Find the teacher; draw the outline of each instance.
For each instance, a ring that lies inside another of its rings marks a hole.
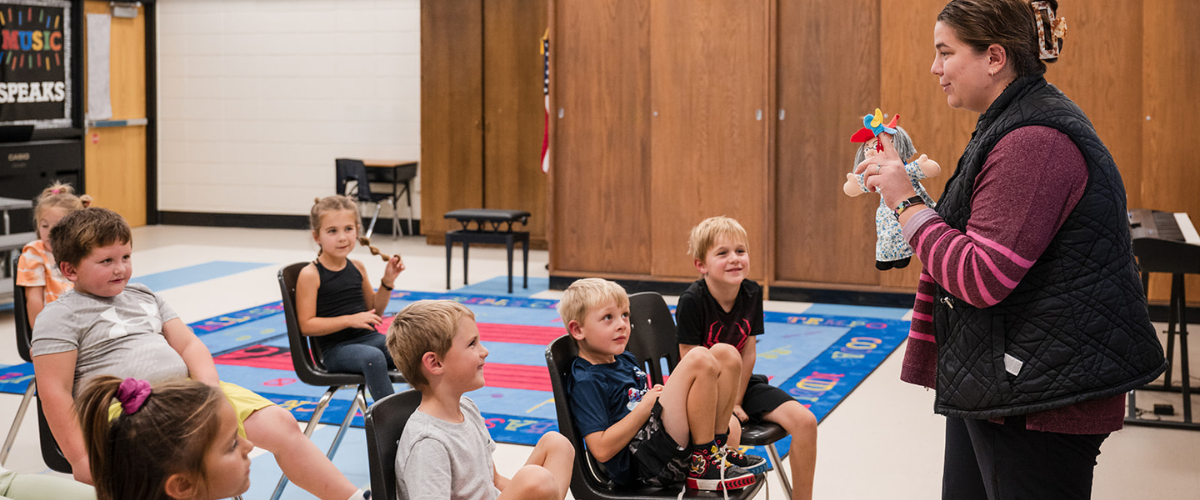
[[[856,169],[897,213],[905,238],[923,263],[901,379],[936,389],[935,412],[947,416],[943,488],[944,499],[1070,499],[1090,497],[1094,467],[1104,439],[1123,425],[1124,394],[1156,378],[1167,367],[1162,348],[1150,321],[1129,234],[1124,186],[1114,160],[1079,107],[1043,78],[1045,62],[1057,60],[1066,24],[1055,17],[1058,1],[988,0],[953,0],[942,9],[934,28],[935,57],[931,69],[947,97],[948,106],[980,113],[976,128],[935,210],[925,206],[913,190],[889,138],[881,134],[886,153],[860,163]]]

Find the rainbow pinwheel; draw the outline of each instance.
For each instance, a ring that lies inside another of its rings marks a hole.
[[[891,120],[887,125],[883,125],[883,114],[878,107],[873,114],[869,114],[865,116],[863,121],[864,127],[855,133],[852,137],[851,142],[866,142],[882,133],[895,134],[899,116],[898,114],[894,115]]]

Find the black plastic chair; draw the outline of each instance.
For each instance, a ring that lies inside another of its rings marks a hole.
[[[367,410],[365,421],[370,477],[373,497],[383,499],[397,499],[397,483],[395,475],[395,465],[398,441],[402,435],[407,421],[421,403],[421,393],[416,390],[409,390],[387,396],[376,402]]]
[[[634,354],[641,365],[646,367],[652,383],[658,384],[663,383],[664,375],[662,368],[663,360],[666,360],[668,374],[678,363],[680,358],[675,323],[669,308],[658,292],[642,292],[630,295],[630,317],[632,329],[627,350]],[[758,424],[743,424],[741,444],[752,446],[762,446],[767,449],[772,466],[778,473],[780,482],[790,499],[792,491],[790,482],[774,443],[787,436],[786,430],[774,423],[765,422]]]
[[[652,500],[676,498],[682,486],[667,488],[644,487],[631,489],[617,487],[606,475],[601,464],[585,450],[584,438],[575,427],[568,394],[564,388],[572,362],[578,355],[577,345],[569,335],[563,335],[551,343],[546,350],[546,358],[551,380],[560,433],[569,439],[576,451],[570,489],[574,497],[581,500]],[[728,492],[731,499],[751,499],[764,485],[765,475],[759,473],[753,486]],[[699,491],[688,489],[682,498],[725,498],[722,491]]]
[[[28,319],[24,287],[17,284],[17,265],[19,256],[12,261],[13,296],[14,300],[14,315],[17,347],[20,357],[26,362],[31,362],[30,352],[31,336],[31,329]],[[18,431],[27,410],[30,401],[36,393],[35,379],[31,379],[27,389],[19,406],[15,418],[0,452],[0,466],[5,463],[13,445]]]
[[[305,427],[304,434],[310,437],[330,401],[337,391],[347,386],[356,387],[355,397],[327,453],[327,457],[332,458],[340,445],[345,433],[357,410],[367,411],[365,391],[365,379],[362,374],[328,372],[321,361],[320,352],[312,348],[308,338],[301,333],[295,307],[296,284],[301,270],[309,262],[301,262],[286,266],[278,271],[278,281],[280,286],[287,329],[287,333],[293,366],[299,379],[306,384],[317,386],[328,386],[328,390],[321,396],[311,418]],[[271,500],[278,500],[288,480],[285,474],[280,480]],[[390,371],[389,375],[393,383],[401,383],[406,382],[400,372]]]
[[[370,238],[381,208],[381,202],[386,200],[392,208],[393,217],[392,234],[394,238],[398,235],[399,221],[396,195],[394,192],[380,193],[372,192],[366,166],[362,160],[341,158],[335,160],[336,166],[336,192],[340,195],[348,195],[362,203],[375,203],[375,210],[364,237]],[[350,182],[354,182],[355,186],[348,191],[347,187]]]

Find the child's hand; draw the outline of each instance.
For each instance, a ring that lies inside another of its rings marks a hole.
[[[406,269],[401,257],[398,253],[393,255],[386,265],[385,268],[383,280],[385,283],[394,281],[398,275]]]
[[[381,318],[371,308],[371,310],[354,314],[349,316],[349,328],[369,329],[373,330],[376,326],[382,322]]]
[[[653,406],[657,400],[661,395],[663,389],[663,385],[657,384],[652,387],[643,395],[642,400],[639,406],[643,404],[648,405],[647,408],[653,408]]]
[[[734,405],[733,410],[733,414],[739,421],[744,423],[748,420],[748,416],[745,412],[741,405]]]

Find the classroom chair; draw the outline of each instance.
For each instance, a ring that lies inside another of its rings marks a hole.
[[[19,256],[12,261],[12,270],[16,342],[19,356],[26,362],[31,362],[30,349],[32,330],[29,323],[26,304],[24,287],[17,284],[17,266]],[[36,393],[35,379],[31,378],[26,391],[18,408],[15,418],[0,452],[0,465],[4,465],[15,441],[15,438],[28,408],[29,403]]]
[[[421,403],[421,395],[419,391],[412,389],[387,396],[374,403],[366,412],[365,421],[369,467],[373,497],[384,499],[397,499],[397,483],[395,475],[395,465],[398,441],[402,435],[407,421]]]
[[[663,383],[664,378],[679,362],[679,350],[676,333],[676,327],[671,311],[658,292],[642,292],[629,295],[631,332],[627,348],[647,370],[653,384]],[[790,482],[774,443],[787,436],[787,431],[775,423],[763,422],[758,424],[744,423],[740,444],[748,446],[762,446],[766,448],[773,469],[778,472],[779,481],[790,499],[792,491]],[[667,373],[662,368],[665,361]]]
[[[640,487],[631,489],[617,487],[607,476],[601,463],[595,460],[589,452],[585,452],[584,438],[575,427],[568,394],[565,389],[566,380],[573,360],[578,356],[577,344],[569,335],[564,335],[551,342],[546,351],[546,360],[550,375],[558,421],[559,432],[569,439],[576,451],[570,489],[573,496],[579,500],[653,500],[678,498],[682,484],[677,487],[665,488]],[[730,499],[752,499],[764,485],[765,475],[759,473],[753,486],[727,492]],[[719,491],[707,491],[687,490],[681,498],[725,498],[724,493]]]
[[[327,453],[327,457],[332,458],[340,445],[346,430],[358,410],[367,411],[364,375],[356,373],[336,373],[327,371],[322,362],[321,354],[301,332],[296,314],[295,301],[296,284],[301,270],[309,262],[298,262],[280,269],[277,276],[281,292],[292,362],[298,377],[302,382],[311,385],[329,387],[321,397],[304,431],[305,435],[310,437],[326,408],[336,392],[344,387],[356,387],[355,397]],[[278,500],[288,481],[285,474],[280,480],[271,500]],[[406,382],[400,372],[390,371],[389,375],[393,383],[401,383]]]
[[[394,238],[398,235],[399,221],[396,193],[392,192],[381,193],[372,191],[367,172],[367,168],[362,160],[341,158],[335,160],[336,166],[336,192],[340,195],[347,195],[362,203],[375,203],[375,210],[365,234],[365,238],[370,238],[380,210],[382,201],[387,201],[392,209],[393,217],[392,234]],[[350,182],[354,182],[354,187],[347,190]]]

